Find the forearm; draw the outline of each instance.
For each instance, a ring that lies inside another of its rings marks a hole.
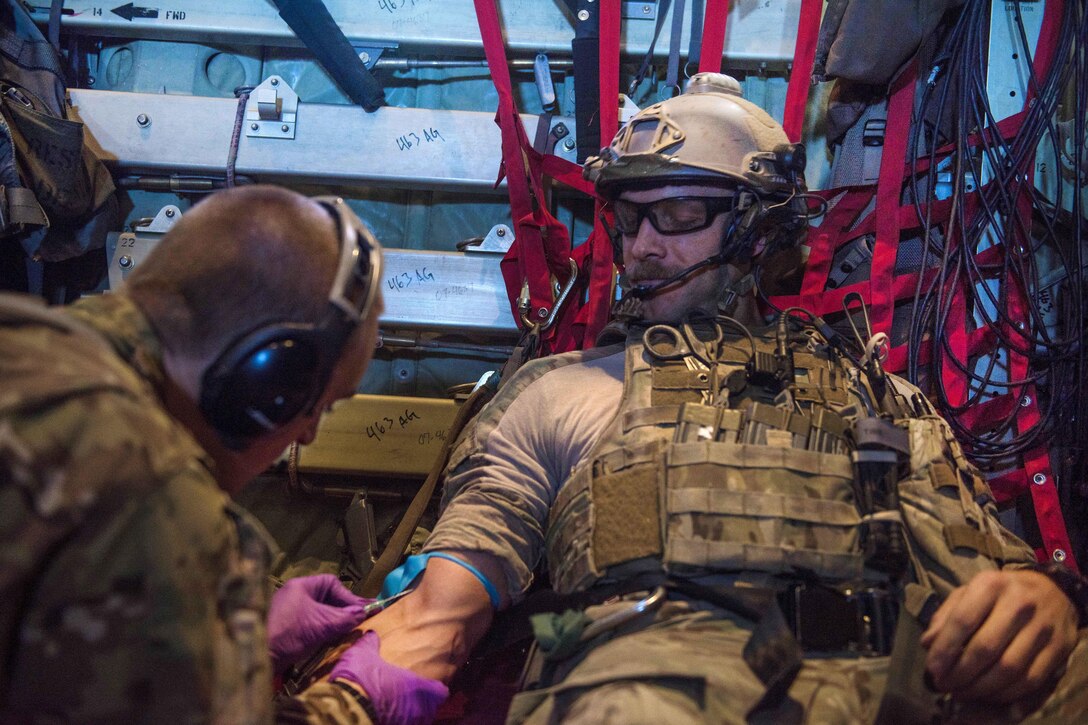
[[[376,631],[381,637],[381,657],[391,664],[409,669],[422,676],[447,682],[467,659],[473,647],[483,637],[491,623],[493,611],[487,592],[479,580],[467,570],[456,563],[437,558],[430,561],[415,590],[379,614],[366,621],[360,629]],[[493,582],[502,581],[501,566],[494,557],[476,552],[452,552],[471,564]]]

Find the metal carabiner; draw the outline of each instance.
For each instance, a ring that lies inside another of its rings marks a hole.
[[[526,314],[529,306],[527,298],[528,282],[523,283],[523,297],[519,297],[519,311],[521,315],[521,321],[526,328],[538,332],[542,332],[550,328],[557,318],[560,310],[577,282],[579,269],[575,260],[569,258],[570,274],[567,282],[559,292],[551,311],[543,322],[534,322],[528,319]],[[521,302],[522,298],[527,300],[523,308]]]
[[[664,586],[658,586],[646,597],[619,611],[610,613],[586,626],[578,641],[587,641],[603,633],[617,628],[632,621],[643,614],[654,612],[662,606],[666,599],[666,590]]]

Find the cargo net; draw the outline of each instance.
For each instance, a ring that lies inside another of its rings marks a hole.
[[[764,298],[773,309],[799,305],[832,321],[859,316],[845,301],[861,295],[876,331],[888,333],[890,346],[885,367],[921,386],[948,420],[1002,504],[1035,513],[1021,518],[1038,556],[1076,566],[1076,555],[1085,558],[1085,523],[1068,530],[1065,522],[1088,522],[1088,480],[1085,451],[1088,390],[1085,386],[1085,177],[1088,167],[1084,141],[1088,98],[1088,26],[1083,2],[1047,2],[1037,44],[1032,50],[1019,3],[1011,3],[1013,53],[1027,58],[1023,111],[994,119],[986,75],[990,3],[967,3],[950,27],[933,61],[905,69],[891,85],[878,184],[827,190],[828,211],[809,236],[809,256],[798,294]]]

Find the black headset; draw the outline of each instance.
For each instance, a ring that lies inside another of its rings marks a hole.
[[[253,439],[281,428],[303,413],[311,413],[328,384],[346,343],[354,330],[371,312],[378,293],[382,262],[380,246],[373,235],[342,199],[333,197],[315,198],[335,219],[341,246],[340,258],[323,317],[316,323],[282,321],[267,323],[240,336],[231,342],[203,374],[199,403],[200,411],[230,449],[240,449]]]

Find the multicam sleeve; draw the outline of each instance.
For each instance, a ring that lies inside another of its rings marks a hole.
[[[346,723],[357,725],[377,725],[368,714],[360,702],[345,688],[341,688],[326,680],[320,680],[302,692],[292,697],[286,697],[277,701],[275,722],[279,725],[340,725]]]

